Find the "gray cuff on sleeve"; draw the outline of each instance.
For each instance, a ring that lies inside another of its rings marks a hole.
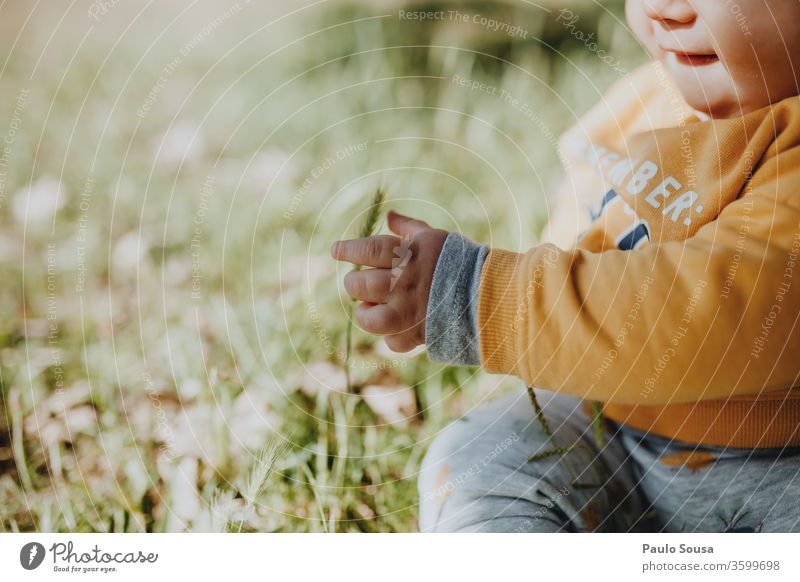
[[[480,359],[477,320],[478,294],[482,267],[489,250],[488,245],[478,245],[456,232],[451,232],[446,239],[435,269],[428,301],[425,332],[428,355],[431,360],[455,365],[480,366]]]

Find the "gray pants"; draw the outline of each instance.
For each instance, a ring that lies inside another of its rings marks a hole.
[[[606,421],[603,448],[596,448],[591,421],[582,410],[580,399],[537,389],[536,394],[553,433],[553,442],[549,442],[524,391],[480,407],[448,426],[435,438],[423,462],[419,480],[421,532],[583,532],[587,531],[690,532],[800,532],[800,449],[742,449],[695,446],[644,433]],[[528,462],[530,455],[560,446],[576,445],[568,452]]]

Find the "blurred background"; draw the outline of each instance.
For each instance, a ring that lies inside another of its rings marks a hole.
[[[556,3],[549,1],[433,2],[365,1],[175,2],[13,0],[0,6],[0,381],[0,531],[414,531],[417,527],[416,474],[425,450],[438,431],[467,410],[505,391],[521,389],[518,381],[430,362],[423,351],[395,355],[383,342],[355,330],[350,387],[343,370],[349,304],[340,284],[346,269],[328,258],[331,241],[354,235],[379,180],[388,186],[388,206],[485,243],[521,251],[535,243],[552,207],[554,186],[561,175],[556,140],[619,77],[646,57],[625,27],[621,1]],[[440,16],[422,20],[413,11],[431,11]]]

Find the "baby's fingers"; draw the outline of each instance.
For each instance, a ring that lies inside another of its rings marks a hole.
[[[390,291],[391,271],[388,269],[368,269],[366,270],[355,270],[346,274],[344,280],[344,286],[349,295],[355,299],[371,303],[384,303],[388,297]]]
[[[392,259],[395,255],[395,249],[399,248],[400,238],[389,235],[377,235],[371,237],[356,239],[337,241],[331,246],[331,254],[333,258],[360,265],[383,268],[392,268]]]
[[[386,304],[379,304],[359,303],[355,310],[355,317],[356,321],[361,328],[368,333],[376,335],[384,335],[393,334],[402,331],[403,324],[397,311],[392,307]]]

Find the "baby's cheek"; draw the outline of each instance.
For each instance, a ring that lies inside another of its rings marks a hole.
[[[644,12],[643,4],[643,0],[628,0],[625,7],[626,17],[629,26],[634,35],[640,40],[651,55],[660,59],[660,50],[655,42],[651,22]]]
[[[792,70],[798,71],[800,53],[800,27],[797,23],[800,18],[800,3],[795,0],[777,0],[771,3],[768,11],[761,2],[743,2],[739,4],[706,0],[701,3],[701,17],[715,45],[735,88],[735,99],[741,102],[743,112],[752,111],[798,93]]]

